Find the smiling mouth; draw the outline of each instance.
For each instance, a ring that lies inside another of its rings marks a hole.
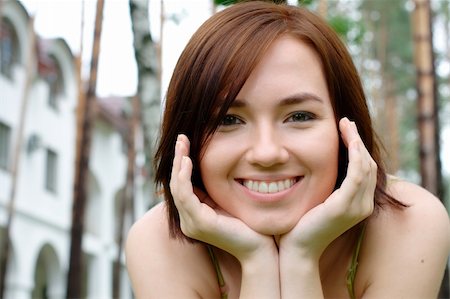
[[[268,181],[246,180],[239,180],[239,183],[244,186],[251,191],[266,194],[271,194],[280,192],[290,188],[300,180],[300,177],[295,177],[295,178],[273,181]]]

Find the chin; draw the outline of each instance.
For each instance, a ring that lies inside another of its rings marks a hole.
[[[261,234],[265,235],[274,236],[286,234],[294,228],[298,221],[299,220],[287,221],[283,221],[277,220],[279,221],[268,221],[264,223],[258,223],[252,224],[248,223],[249,227],[253,229],[255,231]]]

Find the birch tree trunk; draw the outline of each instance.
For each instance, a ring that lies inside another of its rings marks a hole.
[[[92,104],[96,97],[96,90],[98,61],[100,49],[100,42],[102,27],[104,0],[97,0],[93,45],[91,59],[89,82],[85,97],[80,97],[80,102],[78,103],[77,112],[80,113],[77,117],[77,133],[75,174],[74,183],[74,193],[72,211],[72,218],[71,237],[69,266],[67,280],[67,289],[66,298],[81,298],[82,287],[81,283],[83,270],[82,253],[82,245],[84,212],[87,198],[87,183],[89,164],[89,159],[91,144],[91,134],[93,113]]]
[[[153,181],[153,172],[152,163],[155,150],[157,135],[159,130],[160,122],[161,105],[160,76],[159,64],[156,46],[152,39],[150,31],[149,8],[149,0],[131,0],[129,1],[134,43],[135,56],[138,68],[138,83],[137,94],[140,102],[141,112],[140,118],[144,137],[144,148],[146,159],[146,165],[149,181]],[[152,199],[154,203],[157,199]],[[150,193],[155,194],[155,192]]]

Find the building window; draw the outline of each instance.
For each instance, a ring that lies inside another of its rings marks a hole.
[[[49,91],[48,102],[49,106],[56,110],[58,109],[58,98],[63,95],[64,91],[64,85],[63,74],[60,66],[56,58],[52,55],[46,55],[42,49],[39,59],[39,73],[49,86]]]
[[[12,73],[12,69],[13,65],[19,62],[19,47],[17,34],[11,22],[7,18],[2,18],[0,25],[0,72],[7,77],[11,79]]]
[[[49,149],[47,149],[46,154],[46,168],[45,181],[45,185],[46,189],[54,193],[56,193],[57,180],[58,172],[57,174],[58,159],[57,154],[53,151]]]
[[[3,169],[8,170],[9,154],[10,142],[11,128],[6,125],[0,122],[0,169]]]

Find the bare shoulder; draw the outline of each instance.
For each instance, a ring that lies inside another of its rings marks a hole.
[[[396,179],[389,183],[388,193],[409,207],[402,209],[397,209],[389,207],[384,207],[375,215],[370,218],[367,229],[366,239],[363,244],[361,270],[367,278],[365,297],[372,298],[386,297],[397,298],[436,298],[443,275],[450,248],[450,225],[448,213],[442,203],[434,195],[417,185]]]
[[[168,223],[166,213],[165,206],[162,202],[150,210],[132,226],[128,234],[126,245],[126,264],[136,298],[201,298],[215,290],[217,284],[214,280],[214,273],[204,246],[173,239],[169,237]]]
[[[435,238],[436,245],[441,245],[449,251],[450,244],[450,224],[448,212],[442,202],[436,197],[428,191],[421,187],[415,184],[397,179],[394,179],[390,185],[388,192],[395,198],[409,207],[399,214],[404,216],[392,219],[397,220],[405,221],[409,228],[413,228],[415,233],[416,234],[427,233]]]

